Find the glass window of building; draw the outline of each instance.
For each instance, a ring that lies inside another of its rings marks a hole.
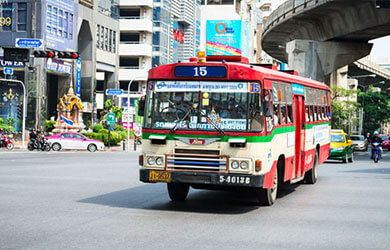
[[[5,31],[11,31],[12,29],[12,4],[3,4],[2,7],[2,15],[1,22],[2,30]]]
[[[108,33],[108,28],[105,28],[105,35],[104,46],[104,50],[106,50],[107,52],[108,48],[108,35],[109,31]]]
[[[73,40],[73,14],[69,14],[69,28],[68,26],[69,34],[69,40]]]
[[[112,31],[110,28],[109,33],[109,46],[108,51],[112,52]]]
[[[27,15],[27,4],[25,3],[18,3],[18,13],[17,11],[18,17],[18,22],[17,27],[18,31],[26,31]]]
[[[97,25],[96,34],[96,47],[99,48],[100,46],[100,25]]]
[[[116,31],[113,31],[113,53],[116,53],[116,40],[117,42],[116,35]]]
[[[64,12],[64,28],[63,26],[64,30],[63,36],[66,40],[68,37],[68,14],[69,16],[68,12]]]
[[[104,30],[105,30],[103,26],[101,26],[100,35],[100,44],[99,48],[102,49],[104,48]]]

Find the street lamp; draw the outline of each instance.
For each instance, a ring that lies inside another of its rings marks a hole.
[[[128,89],[127,106],[127,137],[127,149],[129,149],[130,132],[129,126],[130,114],[130,88],[132,83],[135,79],[143,77],[144,76],[134,76],[130,81],[128,85]],[[136,141],[135,142],[136,144]]]

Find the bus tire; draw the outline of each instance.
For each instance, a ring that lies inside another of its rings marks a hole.
[[[272,206],[275,202],[277,197],[278,187],[278,172],[276,169],[273,183],[273,187],[268,189],[260,188],[260,189],[256,191],[256,200],[258,205],[268,206]]]
[[[315,184],[317,180],[318,176],[318,152],[316,152],[315,155],[313,163],[313,167],[307,172],[306,173],[304,179],[305,183],[310,184]]]
[[[189,186],[188,184],[178,183],[168,183],[167,186],[169,196],[172,201],[184,201],[186,198],[188,194],[189,190]]]

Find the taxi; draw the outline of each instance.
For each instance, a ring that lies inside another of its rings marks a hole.
[[[348,135],[342,130],[331,130],[330,151],[330,155],[328,159],[341,160],[345,163],[349,162],[353,162],[353,155],[354,151],[352,141]]]

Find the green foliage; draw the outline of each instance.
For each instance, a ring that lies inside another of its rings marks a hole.
[[[363,127],[364,133],[370,132],[371,133],[376,130],[380,129],[382,123],[390,122],[390,94],[382,91],[380,92],[374,91],[374,87],[370,87],[370,89],[366,92],[362,92],[358,95],[362,104],[364,113],[364,118]]]
[[[113,104],[112,105],[112,100],[111,99],[107,99],[104,105],[105,109],[110,110],[111,109]]]
[[[14,118],[10,117],[6,119],[6,121],[7,125],[13,127],[15,123],[15,122]]]
[[[93,128],[92,127],[92,125],[91,120],[88,120],[86,125],[87,129]]]
[[[55,123],[56,125],[56,121],[46,120],[45,123],[45,131],[47,132],[51,132],[54,128]]]
[[[100,133],[100,130],[99,133],[83,133],[86,137],[104,142],[104,143],[107,147],[108,143],[108,129],[106,134],[105,129],[102,129]],[[111,132],[110,135],[110,144],[111,146],[115,146],[119,144],[126,136],[127,135],[122,132]]]
[[[103,125],[99,124],[96,124],[93,128],[93,132],[97,133],[98,131],[104,128]]]
[[[122,108],[117,106],[113,106],[115,107],[112,107],[113,113],[115,113],[115,117],[119,120],[122,116]]]
[[[332,117],[332,128],[337,129],[342,129],[347,132],[351,129],[348,129],[353,125],[358,125],[359,121],[355,114],[357,114],[360,108],[360,104],[353,100],[356,100],[356,96],[359,94],[360,90],[352,90],[341,88],[335,85],[331,86],[331,95]]]
[[[4,119],[0,118],[0,128],[2,128],[5,134],[6,133],[11,133],[15,132],[13,125],[15,123],[13,118],[10,118],[6,119],[6,123],[4,123]]]
[[[102,129],[99,130],[98,133],[107,134],[108,134],[109,130],[107,129],[102,128]]]
[[[115,127],[114,125],[114,131],[126,131],[124,127],[120,125],[116,125]]]

